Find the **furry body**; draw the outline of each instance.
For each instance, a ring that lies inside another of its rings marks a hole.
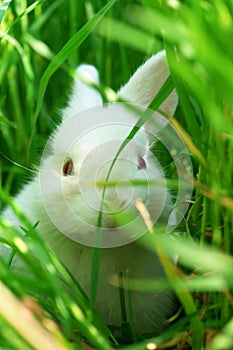
[[[92,174],[97,172],[99,164],[106,159],[111,159],[114,155],[108,146],[102,150],[101,146],[104,141],[108,145],[113,136],[117,139],[116,133],[128,135],[128,129],[124,131],[116,128],[111,137],[111,130],[105,126],[99,136],[97,129],[71,145],[67,151],[71,136],[64,133],[65,124],[61,124],[54,133],[50,146],[52,151],[43,161],[38,175],[28,184],[21,191],[15,200],[22,209],[32,224],[39,221],[38,232],[43,237],[89,295],[91,264],[93,251],[92,247],[82,244],[76,238],[75,234],[88,235],[94,235],[98,211],[88,205],[87,201],[83,200],[77,178],[83,176],[84,180],[93,181]],[[97,294],[96,308],[103,320],[109,325],[120,326],[122,319],[120,305],[119,290],[112,282],[119,273],[125,274],[128,269],[131,278],[162,278],[164,273],[156,255],[151,251],[146,250],[140,243],[140,239],[130,243],[109,248],[102,248],[100,262],[99,282]],[[175,299],[170,291],[156,292],[147,292],[131,291],[134,328],[139,333],[150,333],[159,334],[166,325],[166,319],[171,315],[175,308]],[[161,52],[148,60],[144,65],[139,68],[126,85],[122,87],[118,93],[121,97],[133,103],[147,107],[157,93],[169,74],[165,53]],[[136,137],[137,143],[131,143],[121,158],[117,159],[111,175],[111,180],[132,179],[141,180],[143,171],[149,179],[162,179],[161,171],[148,155],[148,141],[144,133],[140,131]],[[98,93],[77,78],[68,106],[63,110],[63,122],[71,120],[72,116],[94,106],[101,106],[102,101]],[[168,218],[171,202],[169,192],[166,190],[166,200],[162,199],[159,187],[152,189],[152,195],[148,202],[148,209],[153,216],[164,205],[162,212],[163,220]],[[109,189],[106,195],[108,209],[113,197],[115,205],[122,209],[128,199],[129,195],[126,190],[117,192]],[[98,74],[94,67],[83,65],[78,68],[78,73],[88,81],[98,84]],[[174,91],[160,108],[172,115],[177,105],[177,97]],[[3,214],[5,218],[18,225],[18,221],[11,209],[7,208]],[[144,188],[139,188],[135,195],[139,200],[145,201]],[[98,180],[105,181],[107,170],[104,167],[98,174]],[[98,209],[100,204],[100,199],[91,192],[91,204],[95,203]],[[134,214],[133,201],[129,205]],[[55,217],[57,225],[51,220],[51,216]],[[86,221],[89,225],[83,225],[82,221]],[[72,210],[66,208],[67,202]],[[104,217],[107,226],[109,221]],[[75,135],[75,127],[71,130]],[[75,214],[79,216],[76,222]],[[82,124],[81,120],[77,128]],[[97,150],[100,149],[99,156]]]

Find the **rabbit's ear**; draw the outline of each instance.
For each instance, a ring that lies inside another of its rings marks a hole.
[[[99,93],[92,87],[87,84],[93,83],[99,85],[99,77],[98,72],[95,67],[90,65],[82,64],[77,69],[77,75],[75,79],[73,87],[71,96],[68,103],[67,107],[63,109],[62,114],[63,120],[67,119],[71,117],[79,112],[98,105],[102,105],[102,99]]]
[[[140,67],[138,69],[125,86],[124,86],[119,90],[118,95],[123,98],[132,103],[147,107],[148,107],[168,77],[170,73],[166,57],[165,51],[162,51],[157,54],[153,56],[149,59]],[[160,107],[161,110],[170,115],[174,114],[178,101],[177,92],[174,90],[163,103]]]

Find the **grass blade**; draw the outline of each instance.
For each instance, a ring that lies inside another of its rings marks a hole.
[[[0,24],[2,20],[12,0],[3,0],[3,1],[0,5]]]
[[[49,79],[54,73],[68,58],[83,42],[91,33],[101,20],[114,4],[117,0],[112,0],[107,3],[107,5],[100,10],[89,22],[68,41],[49,64],[40,81],[37,103],[35,113],[33,117],[33,121],[35,125],[38,116]]]

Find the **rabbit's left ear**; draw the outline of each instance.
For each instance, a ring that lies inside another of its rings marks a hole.
[[[68,103],[67,107],[63,109],[62,114],[63,121],[68,118],[73,116],[79,112],[98,105],[102,105],[102,100],[101,96],[95,89],[87,84],[93,83],[97,85],[99,84],[99,77],[98,72],[95,67],[87,64],[83,64],[78,67],[76,71],[78,76],[75,78],[71,96]]]
[[[168,77],[170,73],[166,57],[165,51],[162,51],[157,54],[153,56],[145,62],[145,64],[138,68],[138,69],[125,86],[124,86],[118,91],[118,95],[123,98],[132,103],[143,106],[148,107]],[[175,89],[167,98],[159,108],[169,115],[173,115],[177,106],[178,101],[178,97]]]

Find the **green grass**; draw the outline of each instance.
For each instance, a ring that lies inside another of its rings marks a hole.
[[[180,349],[194,349],[229,350],[233,348],[233,327],[232,323],[233,301],[233,193],[232,186],[233,164],[233,102],[232,98],[233,84],[233,3],[227,0],[165,1],[138,0],[112,1],[79,1],[71,0],[39,1],[13,0],[0,3],[1,36],[0,59],[1,196],[2,205],[10,203],[10,195],[14,195],[26,180],[31,177],[49,135],[60,120],[59,111],[66,103],[74,70],[79,63],[86,62],[97,66],[103,84],[117,90],[146,58],[162,49],[166,49],[174,83],[179,95],[179,105],[175,115],[174,125],[189,150],[194,170],[192,202],[183,224],[187,235],[176,239],[153,235],[147,246],[154,247],[164,265],[168,279],[167,285],[173,288],[183,308],[182,314],[174,320],[171,328],[158,337],[136,341],[129,345],[117,345],[95,311],[91,309],[85,295],[78,284],[60,263],[23,216],[23,208],[14,208],[21,218],[27,234],[19,239],[16,228],[1,220],[2,240],[12,246],[30,269],[31,276],[9,269],[8,264],[0,260],[0,278],[11,294],[0,283],[0,349],[46,349],[46,338],[54,349],[81,349],[83,339],[97,349],[108,349],[119,346],[123,349],[146,349],[146,344],[153,342],[161,345],[173,337],[175,343],[189,333],[186,344],[180,343]],[[136,288],[158,288],[158,281],[127,281]],[[167,261],[167,254],[179,254],[179,273]],[[24,312],[36,315],[35,323],[26,321]],[[29,296],[37,300],[41,307],[34,305]],[[209,341],[210,333],[215,336]]]

